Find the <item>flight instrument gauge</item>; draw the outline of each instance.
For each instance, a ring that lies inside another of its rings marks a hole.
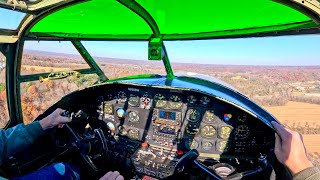
[[[154,96],[155,104],[156,107],[165,107],[167,103],[166,97],[162,94],[159,93]]]
[[[189,135],[193,136],[197,134],[198,134],[199,130],[199,125],[197,124],[193,124],[189,123],[186,127],[186,133]]]
[[[112,104],[106,103],[104,105],[104,113],[112,115],[110,114],[113,114],[113,109]]]
[[[219,137],[224,138],[222,139],[226,139],[229,138],[232,131],[232,128],[228,126],[223,126],[222,128],[221,126],[219,133]]]
[[[185,142],[185,147],[188,149],[194,149],[198,148],[199,144],[197,140],[193,139],[186,139]]]
[[[207,138],[212,138],[216,133],[216,129],[211,125],[206,125],[202,127],[201,130],[201,136]]]
[[[207,96],[203,96],[200,100],[201,105],[206,106],[210,103],[210,98]]]
[[[152,99],[148,94],[144,94],[140,99],[140,106],[141,108],[150,109],[150,108],[152,104]]]
[[[131,122],[138,122],[140,117],[139,118],[138,112],[134,111],[130,111],[128,114],[128,121]]]
[[[182,104],[182,99],[177,95],[172,95],[171,97],[170,95],[169,102],[169,108],[176,109],[182,108],[181,107],[183,103]]]
[[[219,141],[218,139],[216,146],[216,150],[220,152],[225,152],[230,150],[230,145],[231,143],[225,140],[221,140]]]
[[[245,114],[241,114],[237,116],[239,117],[237,119],[239,120],[237,121],[244,122],[247,120],[247,115]]]
[[[246,125],[239,125],[235,130],[235,138],[238,139],[244,139],[248,137],[250,133],[250,130],[248,126]]]
[[[206,151],[210,151],[213,147],[213,144],[211,142],[205,141],[206,142],[202,142],[202,149]]]
[[[139,97],[137,96],[131,96],[128,101],[128,104],[131,106],[135,106],[133,107],[138,106],[139,106]]]
[[[188,105],[190,106],[191,104],[191,106],[196,104],[197,102],[197,98],[195,96],[191,95],[187,97]]]
[[[139,139],[139,131],[135,129],[129,129],[127,132],[127,136],[134,139]]]
[[[187,115],[188,121],[192,122],[196,122],[199,121],[201,114],[199,109],[192,108],[194,109],[190,109],[187,111]]]
[[[117,97],[120,102],[125,102],[127,99],[126,93],[123,91],[119,91]]]
[[[203,121],[207,123],[216,123],[218,118],[214,113],[215,113],[214,110],[206,110],[203,116]]]

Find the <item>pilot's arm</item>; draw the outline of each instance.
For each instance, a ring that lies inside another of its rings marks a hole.
[[[277,133],[275,135],[275,149],[274,151],[277,159],[289,169],[295,180],[320,180],[320,169],[317,167],[313,167],[312,163],[308,159],[306,154],[306,150],[303,142],[302,137],[299,133],[286,128],[273,121],[272,123]]]
[[[54,127],[54,126],[63,124],[71,121],[69,118],[60,116],[60,115],[64,110],[60,109],[56,109],[53,113],[43,119],[39,121],[36,121],[32,123],[27,125],[21,124],[19,124],[14,127],[4,130],[0,130],[0,165],[4,162],[11,156],[27,147],[33,143],[35,139],[44,133],[44,130]]]

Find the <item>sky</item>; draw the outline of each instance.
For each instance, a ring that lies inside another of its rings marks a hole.
[[[213,64],[240,65],[286,65],[297,66],[320,65],[319,49],[320,35],[307,35],[305,36],[292,36],[260,38],[235,39],[225,40],[209,40],[187,41],[173,41],[165,42],[166,48],[171,62],[190,63]],[[130,59],[146,60],[147,56],[148,42],[97,42],[91,41],[89,42],[82,42],[92,56],[107,57]],[[64,53],[69,54],[78,54],[70,42],[42,42],[34,41],[25,43],[25,49]],[[4,28],[15,29],[19,24],[23,17],[23,13],[17,13],[8,15],[8,10],[0,9],[0,28]]]

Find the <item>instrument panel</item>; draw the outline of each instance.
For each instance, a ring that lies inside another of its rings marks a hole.
[[[185,151],[192,149],[196,149],[200,152],[200,156],[206,156],[211,154],[240,156],[241,157],[248,155],[258,155],[273,145],[273,131],[259,120],[245,111],[237,107],[215,98],[209,95],[187,90],[126,86],[110,89],[97,96],[98,106],[99,120],[104,121],[109,130],[113,135],[131,139],[140,142],[146,142],[152,146]]]

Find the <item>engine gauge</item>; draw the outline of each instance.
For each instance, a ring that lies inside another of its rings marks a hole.
[[[193,139],[189,139],[185,140],[185,147],[188,149],[194,149],[198,148],[199,144],[198,144],[197,140]]]
[[[218,141],[217,140],[216,149],[217,151],[222,152],[226,152],[230,150],[231,145],[230,141],[222,140]]]
[[[169,102],[169,108],[176,109],[182,108],[181,107],[183,103],[182,104],[182,99],[177,95],[172,95],[171,97],[170,95]]]
[[[210,98],[207,96],[203,96],[200,100],[201,105],[206,106],[210,103]]]
[[[238,139],[244,139],[248,137],[250,133],[250,128],[246,125],[239,125],[235,130],[235,138]]]
[[[128,114],[128,121],[131,122],[138,122],[140,117],[139,118],[138,112],[134,111],[130,111]]]
[[[201,136],[207,138],[212,138],[216,133],[216,129],[211,125],[206,125],[202,127],[201,130]]]
[[[150,108],[152,104],[152,99],[148,94],[144,94],[140,99],[140,106],[141,108],[150,109]]]
[[[212,150],[213,146],[214,145],[210,142],[206,141],[204,142],[202,142],[202,149],[206,151],[208,151]]]
[[[191,106],[196,104],[197,102],[197,98],[195,96],[191,95],[187,97],[188,105],[190,106],[191,104]]]
[[[104,113],[107,114],[111,114],[109,115],[113,114],[113,109],[112,104],[106,103],[104,105]]]
[[[214,113],[215,113],[214,110],[206,110],[203,116],[203,121],[207,123],[216,123],[218,118]]]
[[[164,107],[168,104],[167,103],[166,97],[162,94],[159,93],[155,95],[154,98],[156,104],[154,105],[157,107]]]
[[[220,128],[219,133],[219,137],[220,137],[224,139],[226,139],[230,137],[232,130],[232,128],[228,126],[224,126]]]
[[[187,115],[188,121],[192,122],[196,122],[199,121],[201,114],[199,109],[192,108],[194,109],[190,109],[187,111]]]
[[[247,120],[247,115],[243,113],[239,115],[238,115],[237,119],[239,120],[237,121],[244,122]]]
[[[186,127],[186,133],[189,135],[193,136],[197,134],[198,134],[199,130],[199,125],[197,124],[193,124],[189,123]]]
[[[137,96],[131,96],[128,101],[128,104],[131,106],[139,106],[139,97]]]
[[[139,139],[139,131],[135,129],[129,129],[127,133],[127,136],[134,139]]]
[[[119,91],[117,97],[120,102],[125,102],[127,99],[126,93],[123,91]]]

